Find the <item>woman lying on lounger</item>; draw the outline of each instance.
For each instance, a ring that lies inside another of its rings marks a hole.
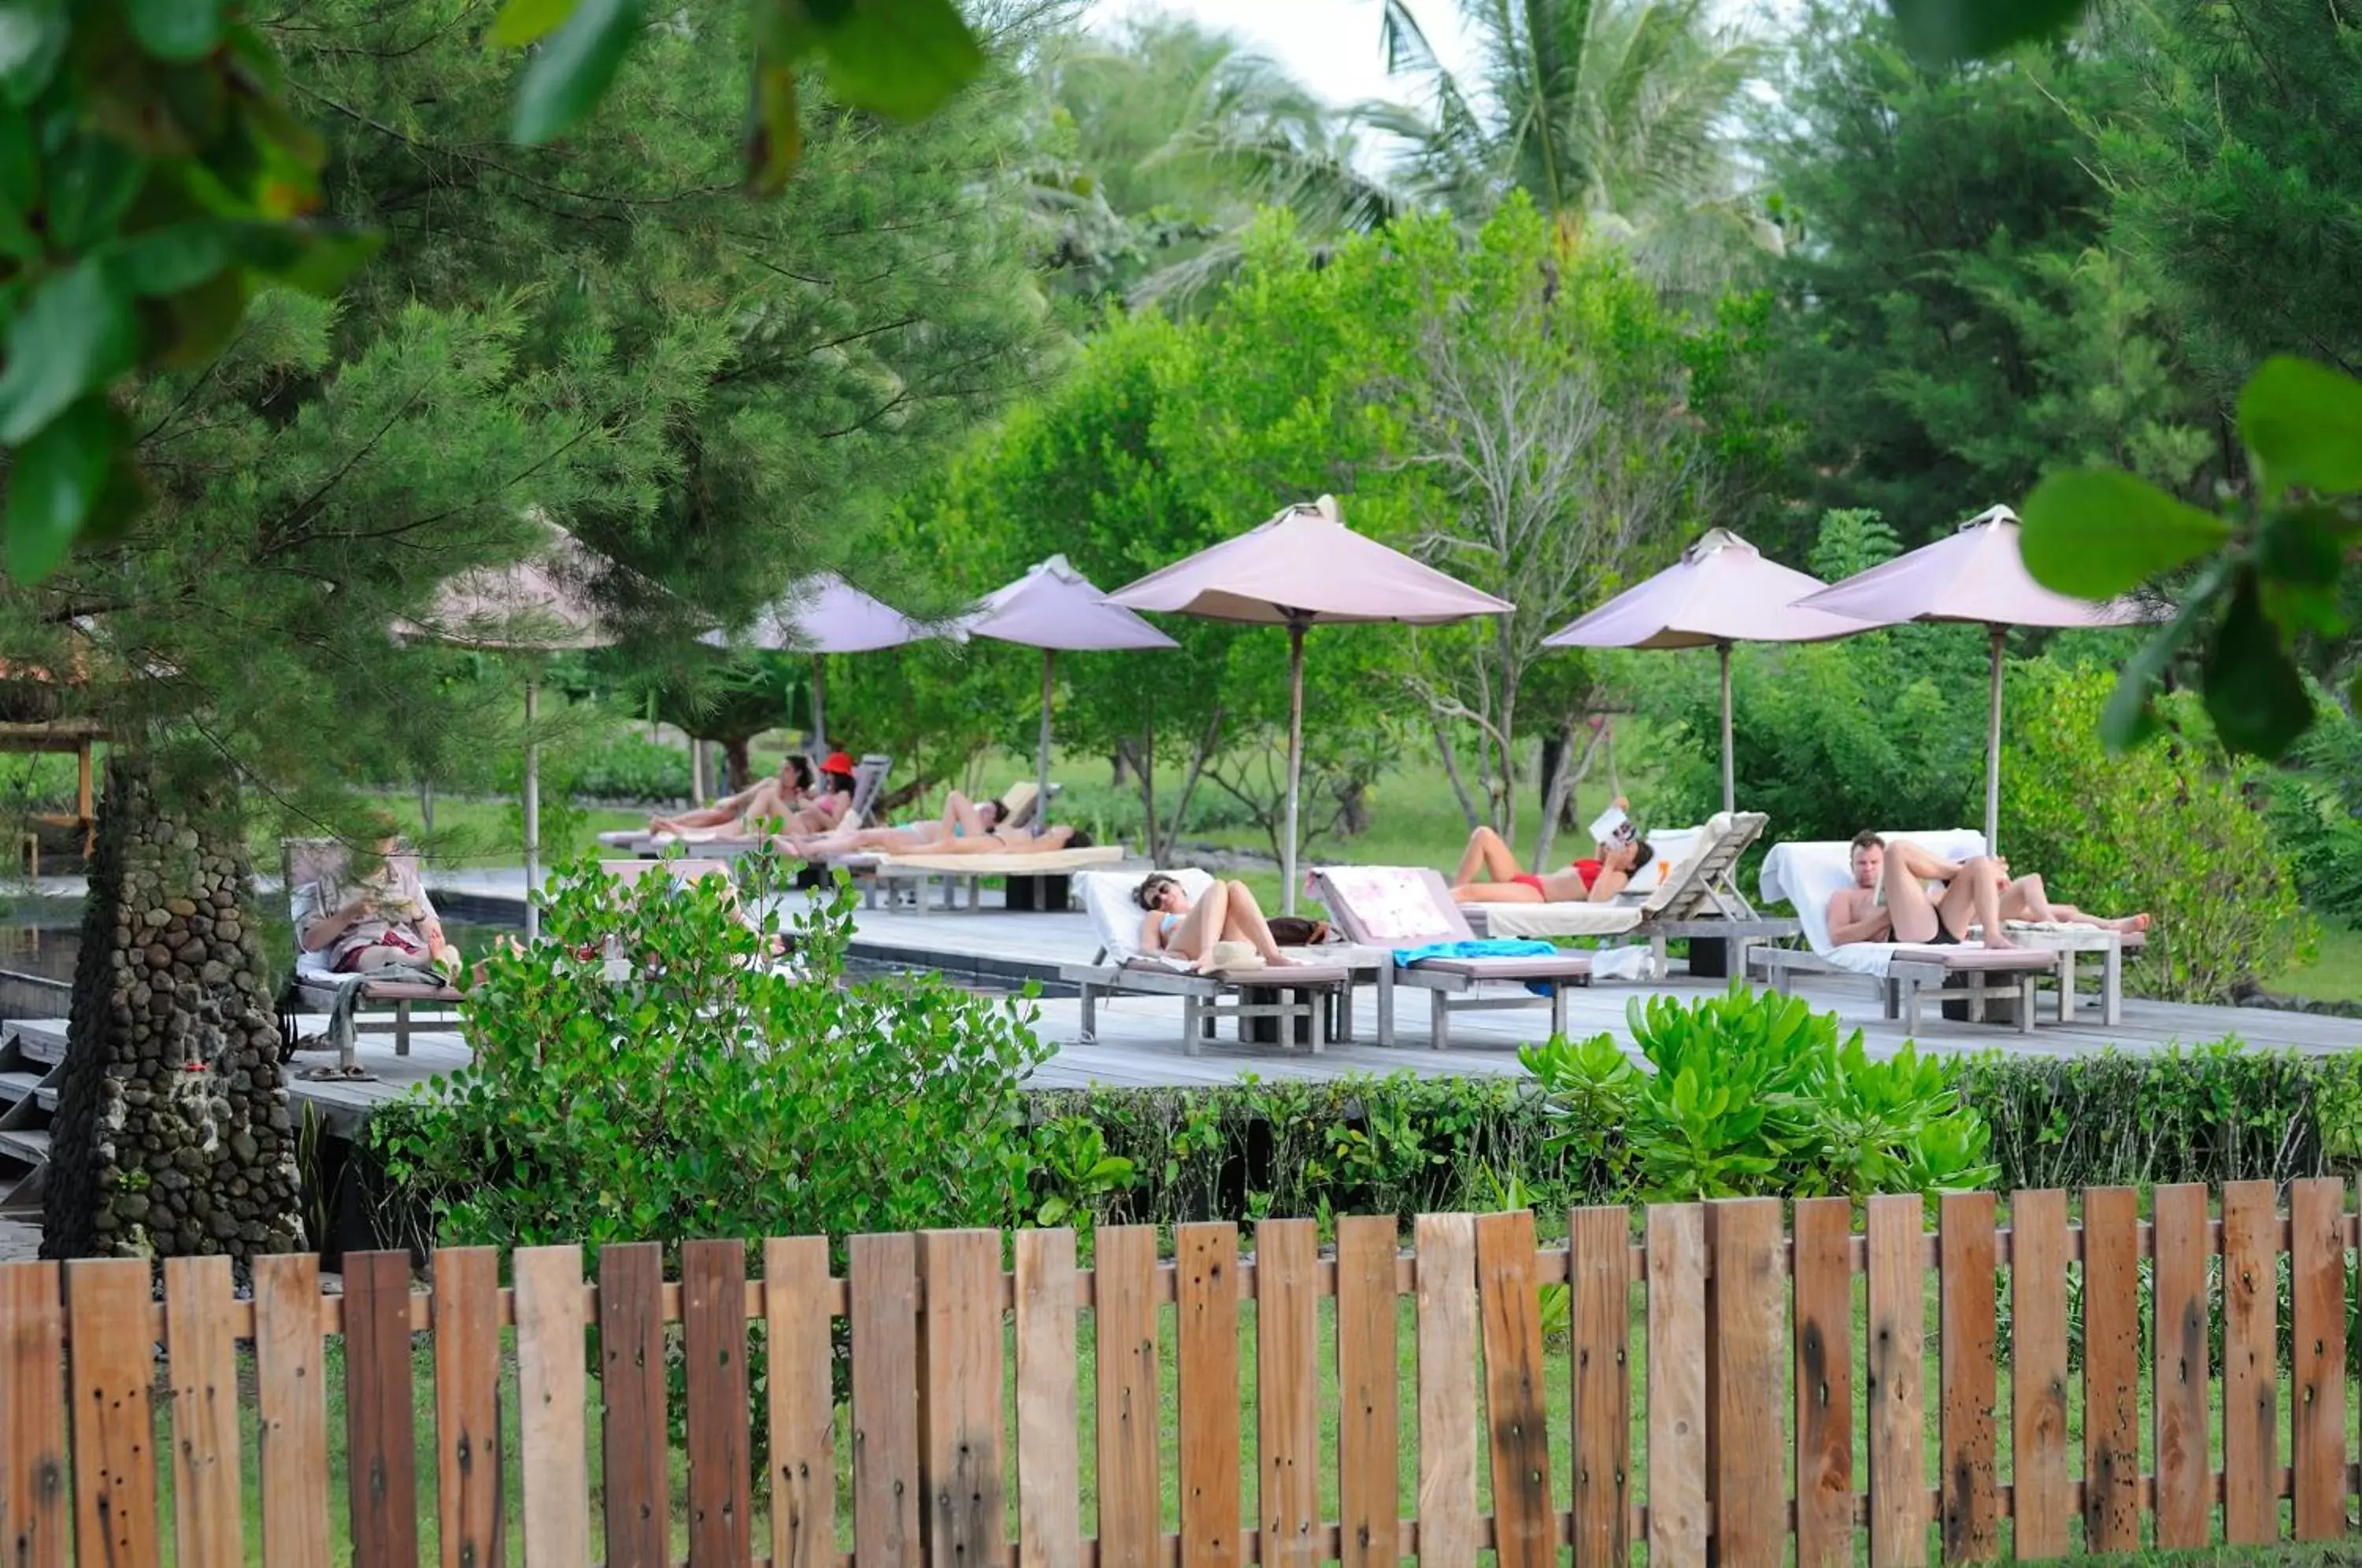
[[[713,804],[670,816],[656,815],[649,818],[649,832],[679,834],[685,831],[735,828],[742,823],[782,822],[812,801],[813,772],[807,758],[791,753],[782,763],[777,777],[759,779],[746,790],[717,801]]]
[[[1216,880],[1193,905],[1178,879],[1162,872],[1150,874],[1135,889],[1134,900],[1145,912],[1140,942],[1143,953],[1164,953],[1192,961],[1192,968],[1201,972],[1212,967],[1215,946],[1224,941],[1250,944],[1267,966],[1287,966],[1293,962],[1281,955],[1267,922],[1250,890],[1242,882]]]
[[[1036,832],[1002,826],[1005,813],[999,801],[975,804],[958,790],[951,790],[940,818],[895,826],[806,836],[781,835],[774,840],[785,854],[813,861],[860,853],[953,855],[1030,854],[1090,846],[1087,835],[1063,824]]]
[[[1594,858],[1576,860],[1562,871],[1533,873],[1523,870],[1513,852],[1494,829],[1481,825],[1473,832],[1460,865],[1452,876],[1451,898],[1462,903],[1606,902],[1623,889],[1653,855],[1649,844],[1637,836],[1598,845]]]

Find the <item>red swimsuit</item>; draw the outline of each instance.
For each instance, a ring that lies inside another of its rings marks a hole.
[[[1586,890],[1595,885],[1602,869],[1602,863],[1595,859],[1584,859],[1572,862],[1570,867],[1580,874]],[[1539,895],[1547,896],[1541,877],[1536,874],[1519,873],[1511,878],[1512,882],[1532,889]]]

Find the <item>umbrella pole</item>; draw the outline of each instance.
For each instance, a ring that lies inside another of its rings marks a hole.
[[[1050,802],[1050,763],[1054,661],[1054,648],[1043,648],[1040,724],[1037,750],[1037,795],[1033,810],[1034,828],[1037,833],[1047,828]]]
[[[1300,787],[1305,622],[1292,616],[1288,623],[1290,697],[1289,744],[1283,867],[1283,914],[1295,915],[1297,892],[1297,872]]]
[[[816,761],[828,756],[823,710],[825,690],[824,655],[815,653],[813,657],[811,688],[812,710],[812,745]]]
[[[539,818],[538,746],[536,734],[537,683],[529,678],[524,687],[524,712],[527,733],[524,754],[524,856],[525,892],[524,923],[525,938],[528,944],[538,938],[538,913],[536,905]]]
[[[1722,808],[1725,813],[1735,813],[1735,790],[1731,667],[1732,646],[1727,640],[1718,643],[1721,736],[1722,751],[1721,771]]]
[[[2003,696],[2003,659],[2005,627],[1995,625],[1990,628],[1990,700],[1984,833],[1987,855],[1998,855],[1999,773]]]

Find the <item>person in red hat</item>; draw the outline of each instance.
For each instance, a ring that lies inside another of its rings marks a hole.
[[[798,835],[827,833],[845,824],[855,789],[855,766],[850,756],[842,751],[832,752],[820,763],[817,794],[786,820],[784,832]]]

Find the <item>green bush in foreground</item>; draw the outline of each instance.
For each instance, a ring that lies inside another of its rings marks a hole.
[[[686,889],[657,873],[628,889],[590,867],[562,875],[551,887],[539,946],[496,955],[463,1006],[473,1065],[416,1095],[376,1138],[387,1173],[410,1209],[427,1211],[441,1242],[520,1244],[900,1231],[933,1226],[1008,1225],[1025,1198],[1032,1162],[1021,1078],[1048,1054],[1032,1032],[1030,1007],[1003,1004],[924,975],[843,984],[851,898],[844,893],[796,923],[793,967],[772,961],[770,934],[741,920],[734,891],[718,878]]]

